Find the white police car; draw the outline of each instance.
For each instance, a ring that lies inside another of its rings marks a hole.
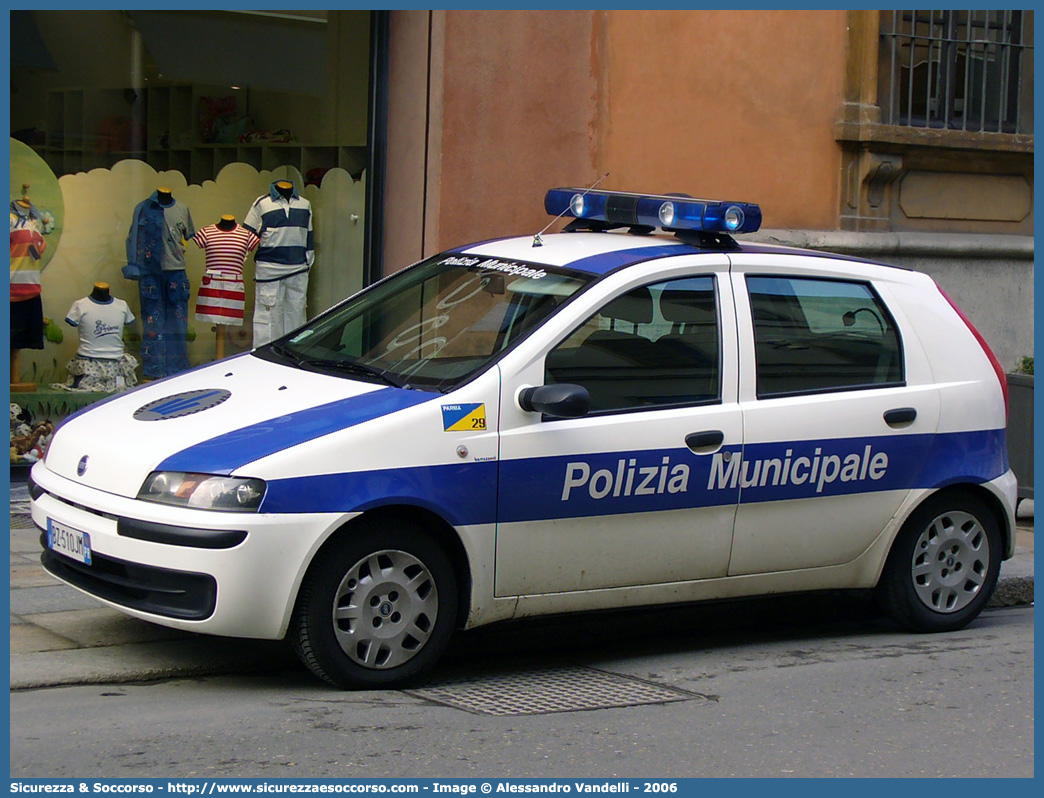
[[[756,230],[762,213],[755,205],[590,190],[554,189],[545,198],[548,213],[575,216],[565,233],[484,242],[439,254],[370,287],[273,344],[115,397],[65,421],[32,476],[32,517],[42,531],[43,564],[52,575],[136,617],[184,630],[254,638],[289,638],[304,662],[319,676],[341,686],[398,686],[429,668],[446,648],[453,629],[534,615],[794,591],[875,587],[883,606],[909,628],[926,631],[959,629],[978,615],[995,587],[1001,560],[1013,555],[1016,484],[1005,455],[1006,384],[1003,372],[977,332],[925,274],[794,249],[737,244],[729,233]]]

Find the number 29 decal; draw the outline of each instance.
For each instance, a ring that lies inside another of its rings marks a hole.
[[[444,431],[448,432],[471,431],[482,431],[487,429],[485,406],[483,403],[468,404],[442,405],[442,412]]]

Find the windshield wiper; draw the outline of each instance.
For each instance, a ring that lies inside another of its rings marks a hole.
[[[303,357],[298,358],[299,365],[319,369],[330,369],[347,373],[355,373],[373,377],[390,386],[398,388],[409,388],[406,382],[390,375],[384,370],[359,361],[353,361],[333,359],[315,359]]]
[[[290,361],[294,366],[301,366],[305,359],[284,344],[270,344],[267,349],[280,357]]]

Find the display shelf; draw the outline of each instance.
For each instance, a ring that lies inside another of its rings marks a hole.
[[[259,171],[291,166],[304,175],[315,169],[344,168],[355,176],[366,167],[366,146],[346,146],[347,142],[272,142],[258,141],[222,143],[201,140],[201,109],[206,98],[237,97],[239,115],[248,115],[248,92],[230,94],[230,87],[204,84],[151,85],[141,89],[69,89],[50,91],[47,104],[47,128],[41,154],[57,176],[101,167],[110,168],[119,160],[130,158],[145,161],[158,171],[177,170],[193,185],[214,179],[224,166],[234,163],[247,163]]]

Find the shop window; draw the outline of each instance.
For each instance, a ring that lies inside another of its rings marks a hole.
[[[12,385],[22,406],[54,420],[111,390],[89,390],[73,371],[85,331],[66,320],[75,304],[100,290],[127,304],[133,319],[122,331],[123,354],[137,360],[136,379],[164,376],[254,348],[267,340],[256,310],[278,306],[293,327],[364,287],[370,262],[368,192],[376,182],[369,169],[370,49],[378,17],[366,10],[228,11],[42,10],[12,14],[10,96],[12,247]],[[285,190],[284,200],[293,206],[294,224],[258,223],[269,197]],[[160,341],[177,343],[178,352],[151,371]],[[262,238],[251,243],[237,226],[252,223]],[[282,238],[293,226],[293,260]],[[268,290],[293,278],[294,292]],[[195,236],[211,226],[223,234]],[[135,384],[129,374],[121,388]]]

